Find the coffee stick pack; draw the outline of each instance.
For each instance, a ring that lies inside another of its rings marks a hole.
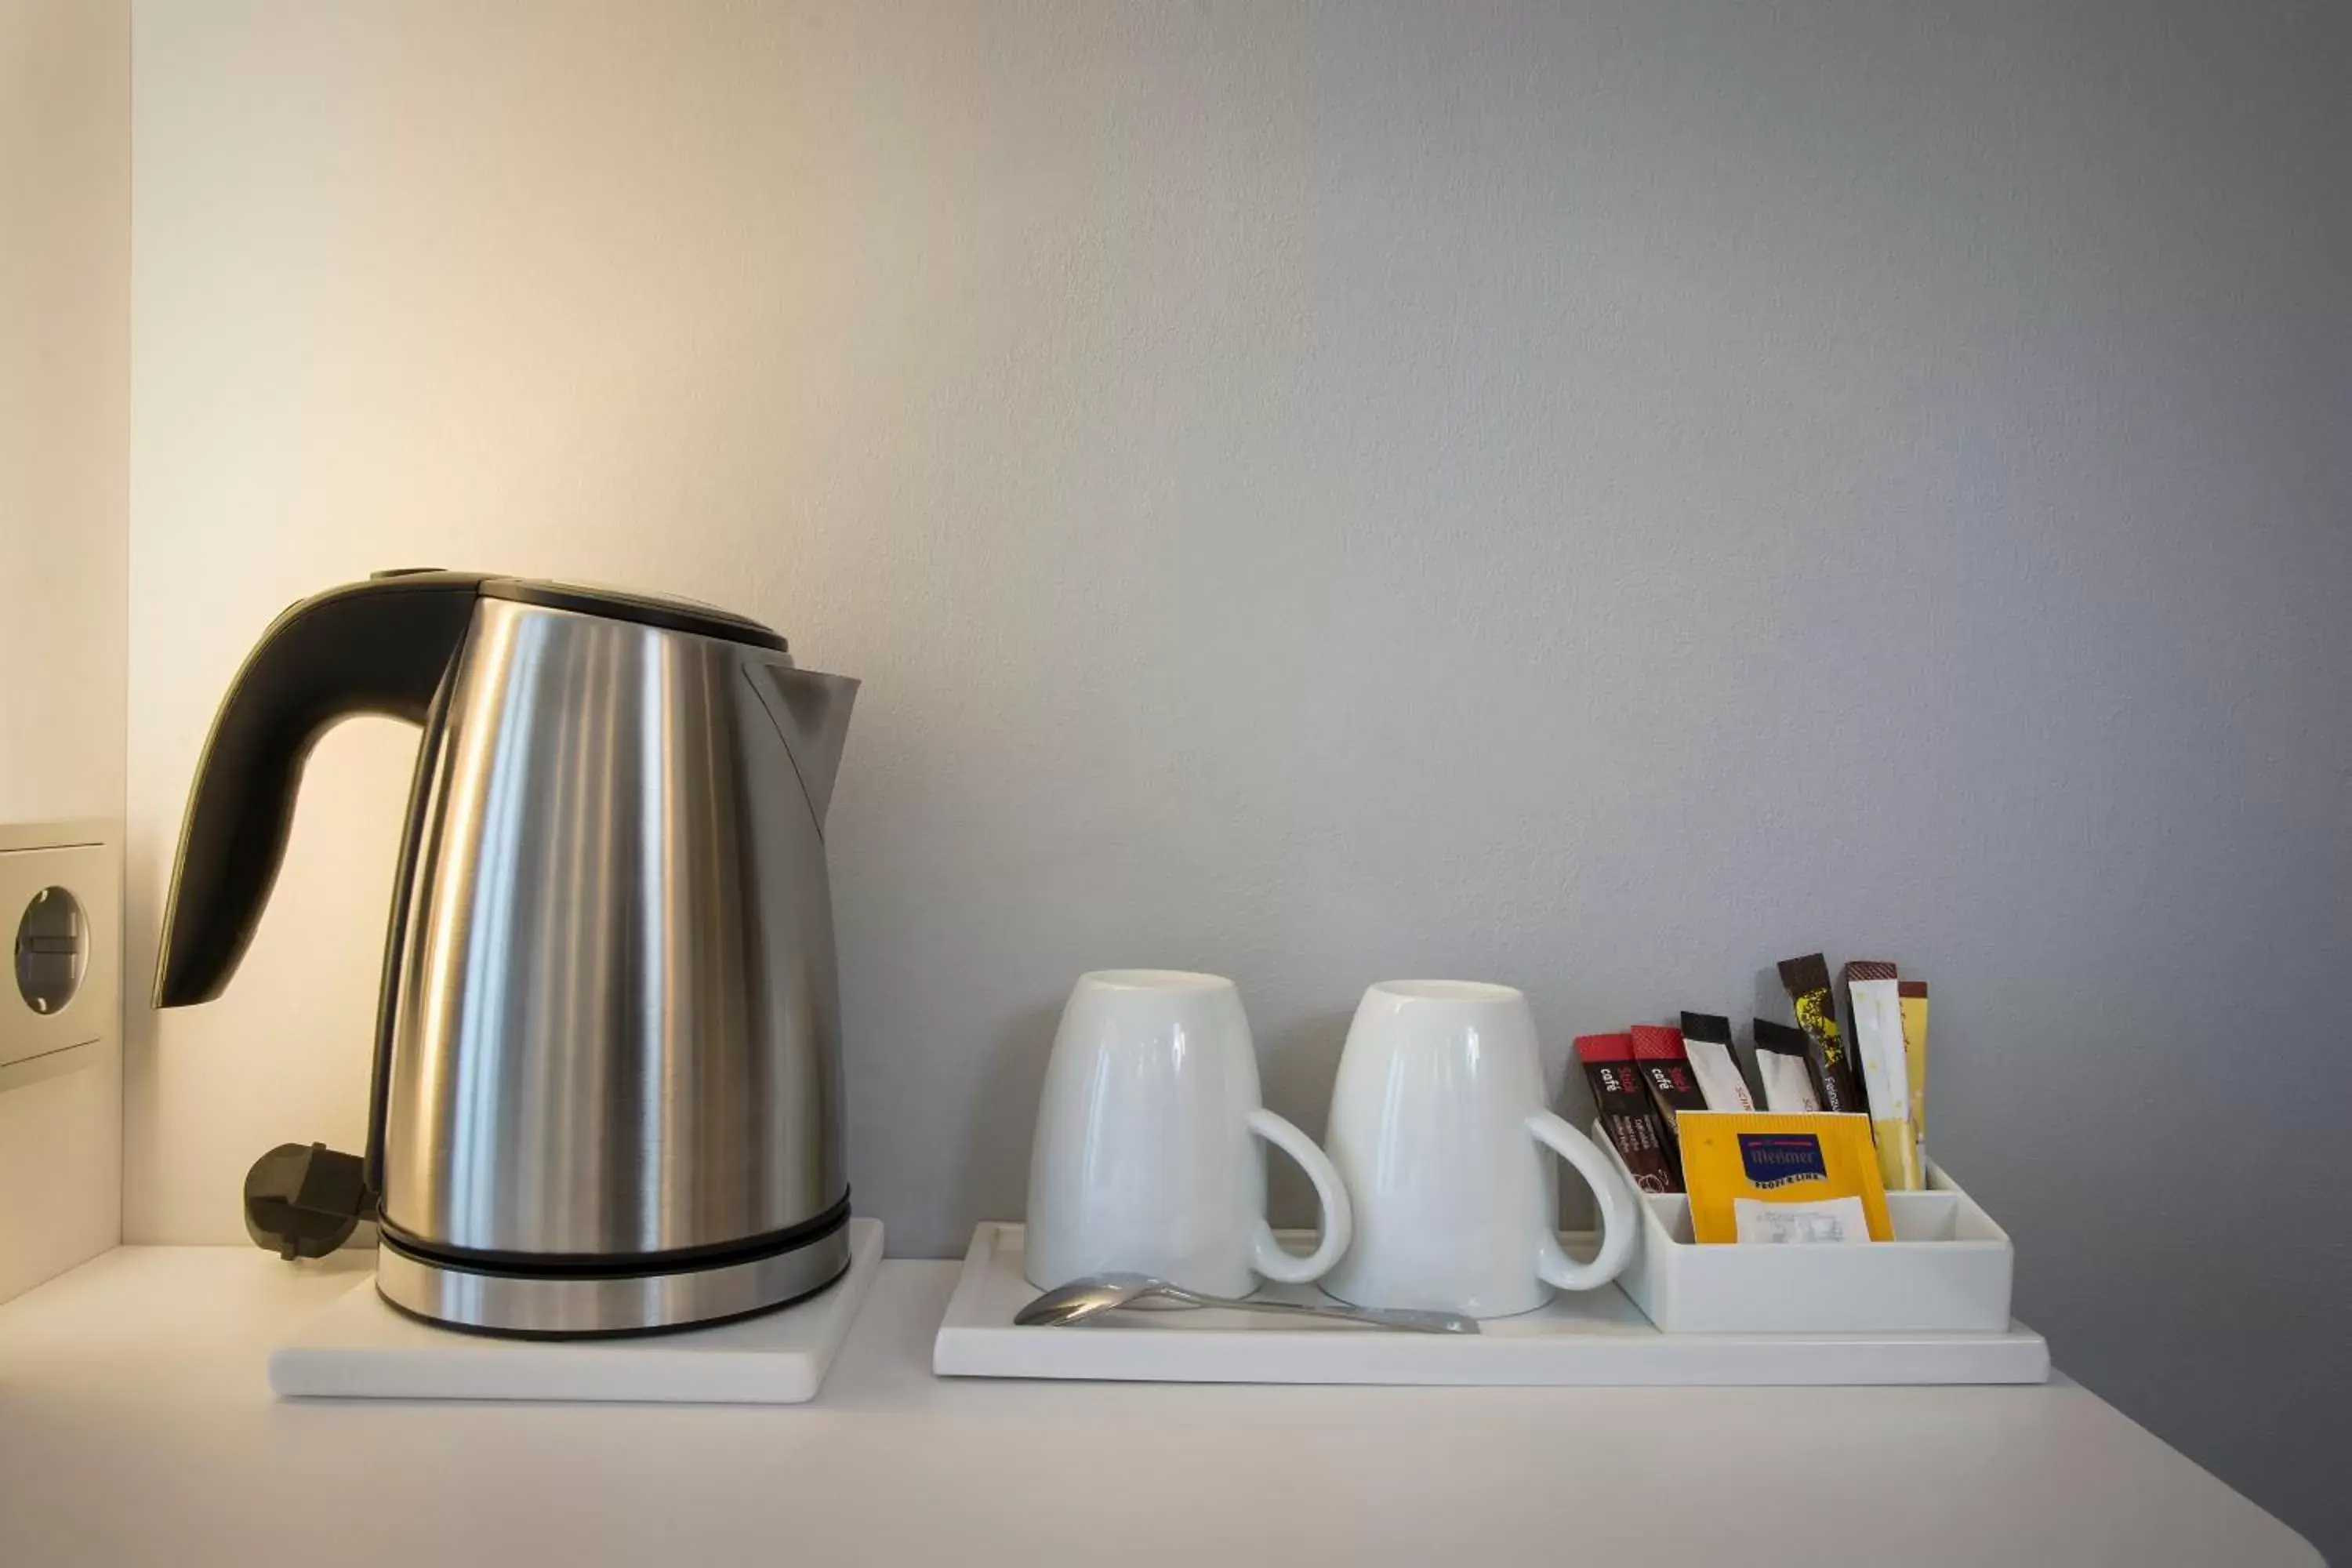
[[[1803,1031],[1761,1018],[1753,1020],[1756,1066],[1767,1111],[1778,1113],[1812,1113],[1822,1109],[1815,1089],[1808,1060],[1811,1046]]]
[[[1622,1033],[1580,1037],[1574,1043],[1575,1053],[1586,1075],[1603,1130],[1642,1193],[1675,1193],[1683,1189],[1668,1152],[1664,1129],[1635,1069],[1632,1037]]]
[[[1685,1012],[1681,1015],[1682,1037],[1691,1068],[1710,1110],[1724,1111],[1755,1110],[1756,1105],[1733,1050],[1730,1023],[1727,1017]]]
[[[1808,1059],[1822,1110],[1834,1113],[1863,1113],[1866,1108],[1835,1014],[1831,981],[1824,955],[1816,953],[1781,962],[1777,968],[1809,1045]]]
[[[1669,1151],[1679,1168],[1677,1119],[1683,1111],[1708,1110],[1706,1100],[1691,1068],[1682,1034],[1673,1026],[1634,1026],[1630,1034],[1636,1071],[1668,1135]]]

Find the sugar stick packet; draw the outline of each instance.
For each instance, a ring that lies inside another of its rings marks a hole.
[[[1898,989],[1905,1042],[1906,1070],[1910,1087],[1911,1118],[1921,1151],[1920,1161],[1923,1173],[1925,1168],[1924,1144],[1927,1123],[1927,1054],[1928,1011],[1928,986],[1925,981],[1899,981]]]
[[[1753,1110],[1757,1107],[1733,1052],[1730,1025],[1727,1017],[1684,1012],[1681,1016],[1682,1034],[1687,1058],[1709,1110],[1730,1111]]]
[[[1889,1191],[1916,1191],[1922,1186],[1917,1140],[1910,1111],[1909,1087],[1897,979],[1888,978],[1856,978],[1851,985],[1854,1046],[1867,1085],[1872,1129],[1883,1185]]]
[[[1897,965],[1891,962],[1872,960],[1850,960],[1839,968],[1835,987],[1838,1014],[1854,1074],[1860,1083],[1864,1103],[1862,1109],[1869,1110],[1870,1084],[1859,1062],[1859,1046],[1854,1038],[1852,986],[1856,980],[1895,979],[1898,974]]]
[[[1807,1062],[1811,1046],[1802,1031],[1765,1019],[1753,1020],[1756,1066],[1767,1111],[1781,1113],[1820,1112],[1822,1108]]]

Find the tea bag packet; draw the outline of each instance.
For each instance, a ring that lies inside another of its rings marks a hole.
[[[1691,1070],[1710,1110],[1730,1111],[1756,1110],[1755,1102],[1733,1052],[1730,1023],[1727,1017],[1685,1012],[1681,1015],[1683,1042]]]
[[[1808,1063],[1811,1045],[1802,1031],[1765,1019],[1754,1019],[1753,1024],[1756,1062],[1766,1111],[1780,1113],[1811,1113],[1822,1110]]]
[[[1829,973],[1823,954],[1816,953],[1781,962],[1778,969],[1809,1046],[1808,1058],[1822,1110],[1834,1113],[1860,1113],[1866,1108],[1837,1021]]]
[[[1892,1239],[1893,1232],[1867,1121],[1857,1115],[1694,1112],[1680,1117],[1694,1238],[1698,1243],[1839,1244]]]
[[[1851,985],[1854,1048],[1862,1065],[1869,1099],[1872,1128],[1883,1185],[1889,1191],[1916,1191],[1922,1186],[1916,1134],[1910,1115],[1909,1085],[1897,980],[1890,977],[1855,979]]]
[[[1587,1077],[1603,1130],[1642,1193],[1680,1193],[1682,1185],[1667,1146],[1667,1136],[1635,1069],[1632,1037],[1623,1034],[1582,1036],[1574,1040],[1574,1051]]]

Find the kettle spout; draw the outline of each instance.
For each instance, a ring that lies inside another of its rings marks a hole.
[[[821,832],[825,819],[859,682],[854,679],[806,670],[778,664],[758,664],[747,671],[754,689],[782,738]]]

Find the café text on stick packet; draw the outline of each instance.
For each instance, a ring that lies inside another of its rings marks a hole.
[[[1667,1150],[1664,1131],[1634,1069],[1633,1042],[1627,1034],[1581,1036],[1574,1041],[1574,1051],[1586,1074],[1603,1130],[1642,1193],[1676,1193],[1683,1188]]]
[[[1670,1157],[1679,1172],[1679,1153],[1676,1142],[1676,1119],[1683,1110],[1706,1110],[1708,1105],[1691,1068],[1680,1031],[1667,1026],[1634,1026],[1630,1033],[1635,1069],[1666,1131]]]
[[[1675,1118],[1682,1110],[1709,1109],[1703,1091],[1692,1070],[1681,1032],[1672,1026],[1638,1025],[1629,1032],[1637,1071],[1669,1131],[1674,1131]]]

